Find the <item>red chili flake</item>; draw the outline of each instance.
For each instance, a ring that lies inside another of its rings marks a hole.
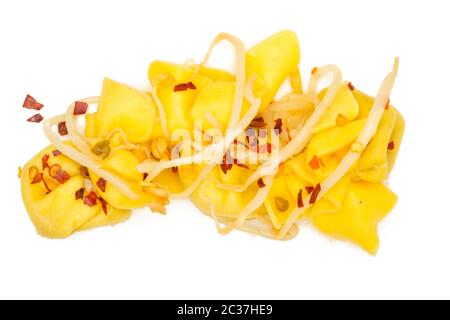
[[[150,174],[146,173],[143,173],[143,180],[145,180],[148,176]]]
[[[266,127],[266,124],[263,118],[261,117],[257,117],[259,118],[254,118],[251,122],[249,126],[251,127],[258,128],[262,128]]]
[[[25,99],[23,104],[23,108],[31,109],[32,105],[37,101],[30,95],[28,93]]]
[[[310,204],[314,204],[316,201],[319,194],[321,190],[321,187],[320,183],[315,186],[310,198],[309,203]]]
[[[185,83],[183,83],[176,85],[174,88],[174,92],[185,91],[188,89]]]
[[[174,174],[175,172],[175,174],[179,172],[179,171],[178,167],[172,167],[171,169]]]
[[[228,171],[231,170],[232,166],[234,162],[234,159],[232,159],[230,154],[229,151],[227,151],[224,156],[222,162],[220,166],[224,174],[227,174]]]
[[[101,205],[103,211],[106,216],[108,214],[107,207],[107,202],[101,197],[98,198],[98,199]]]
[[[265,184],[262,178],[259,178],[257,182],[258,187],[260,188],[264,188],[265,186]]]
[[[68,134],[68,131],[66,126],[66,122],[64,121],[59,123],[58,124],[58,133],[62,136],[64,136]]]
[[[186,87],[189,89],[194,90],[198,89],[197,88],[193,82],[188,82],[187,84],[186,82]]]
[[[83,188],[78,189],[75,193],[75,200],[82,199],[84,195],[85,189]]]
[[[303,191],[304,190],[300,189],[297,197],[297,204],[298,208],[302,208],[304,207],[303,198]]]
[[[355,89],[354,84],[353,86],[352,82],[349,82],[348,85],[348,89],[349,87],[350,91],[354,91]]]
[[[319,158],[316,156],[315,155],[309,163],[309,165],[312,170],[316,170],[320,168],[320,165]]]
[[[175,86],[174,88],[174,92],[185,91],[189,89],[196,90],[194,89],[198,89],[197,88],[194,83],[190,82],[186,83],[181,83]]]
[[[46,154],[42,157],[41,161],[42,159],[42,168],[43,170],[48,167],[49,167],[48,160],[49,160],[49,156],[50,155]]]
[[[55,175],[52,177],[60,183],[63,184],[70,179],[70,175],[64,170],[60,169],[62,170],[57,171]]]
[[[56,149],[52,151],[53,156],[56,157],[62,154],[61,153],[59,150]]]
[[[275,130],[275,134],[278,135],[282,133],[282,119],[277,119],[276,121],[275,119],[275,124],[274,128]]]
[[[318,70],[318,68],[316,67],[314,67],[311,72],[311,74],[315,74]]]
[[[28,94],[25,99],[23,104],[23,108],[31,109],[36,110],[41,110],[44,106],[44,105],[36,101],[37,100]]]
[[[97,182],[96,184],[102,192],[105,192],[106,188],[107,181],[103,178],[100,178]]]
[[[271,143],[267,143],[266,147],[267,145],[267,152],[270,153],[272,152],[272,147]]]
[[[385,106],[385,110],[388,110],[389,108],[390,103],[390,99],[388,99],[387,104]]]
[[[88,108],[88,104],[84,102],[76,101],[74,107],[73,115],[82,115],[86,113]]]
[[[313,192],[314,188],[313,186],[306,186],[305,188],[309,196],[312,192]]]
[[[45,118],[40,114],[38,113],[36,114],[31,117],[27,119],[28,122],[39,123]]]
[[[395,149],[395,145],[394,141],[390,141],[388,145],[388,150],[394,150]]]
[[[38,173],[33,179],[31,182],[31,184],[35,184],[41,182],[43,179],[43,175],[42,173]]]
[[[97,194],[93,191],[91,191],[84,199],[83,203],[91,207],[95,206],[97,203]]]
[[[42,173],[40,173],[38,167],[36,166],[31,166],[29,170],[29,177],[31,180],[31,184],[35,184],[40,182],[41,181],[43,177]]]
[[[231,170],[232,166],[232,164],[230,164],[222,163],[220,166],[222,171],[223,171],[224,174],[227,174],[228,171]]]

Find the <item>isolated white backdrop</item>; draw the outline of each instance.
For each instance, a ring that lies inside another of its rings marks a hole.
[[[2,139],[0,192],[1,196],[0,227],[0,298],[450,298],[450,212],[448,204],[450,111],[448,92],[449,56],[448,33],[450,29],[448,1],[123,1],[42,1],[2,1],[0,5],[0,57],[1,135]],[[380,226],[381,246],[377,257],[373,258],[353,246],[325,238],[308,226],[302,229],[298,238],[290,242],[276,242],[236,232],[226,237],[217,234],[213,224],[186,201],[173,201],[165,217],[139,210],[126,224],[78,234],[64,241],[51,241],[37,236],[22,204],[16,168],[47,144],[39,126],[24,121],[30,115],[20,107],[27,92],[46,103],[45,116],[61,113],[69,102],[99,93],[103,76],[107,76],[140,87],[147,85],[146,70],[150,61],[158,58],[182,62],[189,58],[200,60],[212,39],[218,32],[225,31],[238,35],[249,45],[285,27],[298,32],[302,50],[301,66],[305,79],[313,66],[331,63],[339,64],[345,77],[364,90],[374,94],[397,54],[401,59],[400,69],[392,100],[406,118],[407,130],[398,161],[389,184],[399,196],[398,206]]]

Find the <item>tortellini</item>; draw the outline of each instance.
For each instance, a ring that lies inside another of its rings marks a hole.
[[[101,96],[97,99],[84,99],[83,114],[67,112],[50,120],[51,125],[58,125],[60,137],[56,140],[46,127],[46,133],[52,143],[60,146],[61,151],[50,145],[34,157],[23,168],[21,176],[22,193],[26,208],[39,234],[51,238],[64,238],[76,232],[106,225],[113,225],[127,220],[132,209],[145,207],[164,214],[170,197],[188,197],[200,210],[214,219],[220,232],[225,234],[236,228],[275,239],[286,240],[293,238],[304,220],[310,220],[317,229],[331,237],[353,242],[371,254],[376,254],[379,244],[377,225],[395,206],[398,197],[385,185],[396,159],[405,127],[403,116],[389,102],[384,106],[385,95],[379,95],[376,99],[355,88],[352,83],[342,81],[338,68],[332,65],[312,69],[309,89],[304,93],[299,65],[301,56],[297,34],[285,29],[245,50],[240,40],[228,34],[221,34],[214,40],[212,48],[221,40],[228,40],[236,49],[236,69],[234,73],[206,66],[207,59],[200,64],[191,61],[181,64],[158,60],[151,62],[147,74],[151,89],[142,91],[110,79],[104,78]],[[390,93],[398,67],[397,59],[393,70],[382,84],[380,91]],[[334,79],[330,86],[317,93],[316,85],[326,73],[333,73]],[[292,91],[280,98],[280,88],[288,79]],[[79,128],[74,118],[84,114],[84,129]],[[88,103],[98,105],[97,110],[86,112]],[[240,147],[244,154],[235,153]]]

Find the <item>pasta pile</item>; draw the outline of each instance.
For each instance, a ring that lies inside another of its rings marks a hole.
[[[144,92],[106,78],[100,97],[82,99],[69,105],[65,113],[44,121],[44,131],[51,144],[27,163],[21,171],[21,184],[24,203],[39,234],[51,238],[64,238],[78,231],[119,223],[128,219],[132,209],[144,207],[164,214],[170,198],[189,198],[204,213],[213,219],[219,232],[226,235],[236,229],[274,239],[285,240],[295,238],[303,221],[308,220],[324,234],[355,243],[371,254],[376,254],[378,247],[377,225],[394,207],[398,197],[385,185],[399,151],[405,122],[389,100],[398,69],[398,58],[381,84],[378,92],[374,98],[357,89],[351,82],[344,81],[340,69],[334,65],[312,68],[308,86],[304,90],[299,68],[300,48],[295,33],[285,30],[271,36],[247,50],[239,38],[225,33],[219,34],[212,43],[204,59],[198,64],[192,61],[180,64],[156,60],[150,64],[148,71],[151,90]],[[226,40],[234,46],[236,60],[234,73],[206,66],[216,45]],[[290,86],[289,92],[283,96],[280,89],[287,80]],[[332,81],[325,89],[318,86],[331,77]],[[29,106],[38,104],[33,98],[27,97]]]

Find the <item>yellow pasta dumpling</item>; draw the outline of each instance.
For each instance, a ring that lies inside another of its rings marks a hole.
[[[377,132],[362,154],[356,170],[356,177],[362,180],[373,182],[381,182],[386,180],[395,162],[400,146],[404,130],[404,120],[400,113],[395,108],[391,107],[385,111],[379,125]]]
[[[395,205],[397,198],[387,187],[380,183],[358,182],[352,182],[349,186],[341,209],[334,212],[319,213],[312,216],[313,224],[322,232],[335,238],[352,241],[360,246],[370,254],[375,255],[378,249],[379,241],[377,230],[378,223],[390,212]]]
[[[128,220],[131,211],[123,210],[118,210],[105,203],[106,215],[100,201],[86,204],[84,198],[88,196],[85,186],[85,181],[81,174],[81,166],[60,153],[53,146],[49,146],[33,157],[22,169],[21,180],[22,196],[30,217],[38,233],[44,237],[53,238],[64,238],[69,236],[74,232],[98,227],[106,225],[113,225]]]
[[[118,128],[124,131],[128,140],[133,143],[138,143],[147,141],[151,137],[156,114],[156,107],[152,99],[148,94],[106,78],[103,83],[103,87],[98,108],[95,117],[96,135],[103,136]],[[92,129],[87,129],[88,132]]]
[[[254,73],[260,76],[268,90],[264,98],[262,105],[262,110],[271,102],[274,96],[280,87],[282,83],[297,67],[300,61],[300,49],[297,37],[295,33],[289,30],[285,30],[271,36],[264,40],[258,43],[247,51],[246,58],[247,75],[250,76]]]

